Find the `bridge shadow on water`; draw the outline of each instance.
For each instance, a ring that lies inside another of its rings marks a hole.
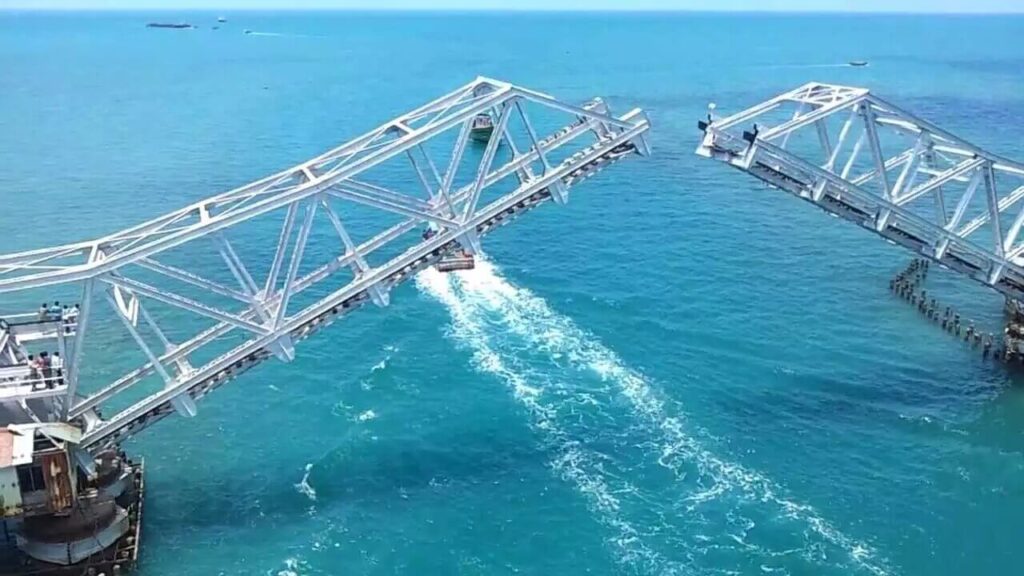
[[[524,477],[549,476],[552,456],[546,448],[535,442],[526,428],[514,427],[509,429],[461,428],[419,439],[406,434],[375,438],[365,430],[350,434],[308,467],[305,476],[300,469],[287,474],[280,470],[254,469],[231,475],[204,475],[193,483],[175,483],[173,489],[159,484],[151,486],[152,522],[159,523],[165,536],[169,530],[187,533],[196,529],[256,526],[272,520],[275,527],[306,522],[312,510],[329,516],[338,506],[371,508],[402,500],[415,501],[418,496],[430,493],[432,499],[457,499],[461,493],[481,488],[494,491],[496,499],[501,497],[502,488],[493,488],[507,482],[520,482]]]

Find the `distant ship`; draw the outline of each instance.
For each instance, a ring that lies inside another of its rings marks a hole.
[[[193,28],[192,24],[184,23],[162,23],[150,22],[145,27],[154,28],[186,29]]]
[[[868,65],[868,61],[859,60],[849,61],[849,65],[855,67],[863,67]]]
[[[227,19],[225,17],[221,16],[217,18],[217,20],[220,24],[221,23],[227,22]]]

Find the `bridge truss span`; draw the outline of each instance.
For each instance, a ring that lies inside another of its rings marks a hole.
[[[866,229],[1016,299],[1024,299],[1024,239],[1020,235],[1024,219],[1024,164],[993,154],[912,113],[894,105],[863,88],[810,83],[725,118],[709,117],[698,124],[705,133],[696,153],[723,162]]]
[[[50,418],[73,423],[84,431],[78,447],[94,454],[111,447],[173,412],[194,416],[198,399],[268,357],[292,361],[296,344],[363,304],[389,305],[391,289],[421,270],[455,254],[478,253],[481,237],[550,199],[564,205],[574,185],[628,156],[647,153],[648,120],[639,108],[614,117],[600,98],[578,106],[510,83],[480,78],[311,160],[239,188],[197,202],[134,227],[90,241],[0,256],[0,293],[40,292],[72,284],[81,296],[73,337],[68,338],[66,390]],[[102,381],[88,369],[90,340],[105,337],[94,326],[103,316],[130,337],[141,363],[112,381]],[[477,120],[486,114],[490,130],[480,138]]]

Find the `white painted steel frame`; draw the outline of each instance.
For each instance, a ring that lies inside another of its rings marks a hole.
[[[194,400],[269,354],[286,361],[294,358],[294,343],[333,320],[333,316],[367,302],[387,306],[390,289],[410,274],[460,247],[478,251],[480,236],[551,197],[564,204],[569,186],[632,153],[648,154],[646,117],[639,109],[614,118],[599,99],[580,107],[563,103],[550,96],[500,81],[480,78],[313,160],[121,232],[92,241],[0,257],[0,293],[71,283],[83,283],[82,307],[68,359],[68,393],[61,403],[63,418],[86,428],[82,446],[94,450],[119,442],[166,415],[172,406],[186,416],[195,414]],[[82,344],[87,337],[90,312],[97,298],[106,299],[148,360],[138,368],[85,396],[78,394]],[[285,213],[265,279],[256,280],[226,236],[232,227],[278,209]],[[238,286],[227,286],[194,271],[160,261],[163,253],[198,239],[213,243]],[[403,220],[357,245],[332,199],[358,204],[399,215]],[[210,319],[216,324],[184,342],[172,343],[142,303],[149,300],[161,302],[177,313]],[[359,177],[378,164],[400,156],[408,160],[427,198],[411,196]],[[454,190],[454,176],[463,164],[472,120],[483,112],[498,118],[471,183]],[[299,272],[317,214],[329,220],[342,252],[327,263],[301,276]],[[292,298],[344,268],[352,269],[352,281],[301,311],[288,310]],[[155,372],[165,384],[165,388],[114,414],[98,416],[109,401]],[[522,104],[531,103],[571,117],[570,123],[540,140]],[[437,231],[384,264],[373,268],[366,257],[429,224]],[[229,304],[214,305],[137,278],[138,269],[219,296]],[[189,357],[227,335],[241,331],[245,341],[214,360],[193,369]],[[423,144],[451,130],[458,130],[448,167],[441,174]],[[519,179],[517,188],[485,204],[483,192],[513,174]],[[570,143],[587,145],[559,164],[551,163],[550,152]],[[530,148],[521,151],[508,127],[512,116],[519,118]],[[162,353],[147,344],[139,325],[139,317],[163,347]],[[512,158],[502,166],[494,165],[499,143],[507,146]]]
[[[1012,298],[1024,298],[1024,241],[1020,237],[1024,216],[1024,164],[993,154],[860,88],[810,83],[738,113],[706,124],[697,154],[717,159],[797,196],[997,290]],[[809,149],[794,151],[786,145],[792,134],[816,129],[825,163],[809,159]],[[830,142],[824,127],[831,117],[846,118],[835,142]],[[873,169],[854,178],[851,173],[866,146]],[[798,108],[793,117],[772,127],[771,116],[792,105]],[[979,189],[984,191],[984,208],[963,224]],[[881,135],[887,136],[886,142],[901,141],[905,143],[899,153],[884,156]],[[841,171],[835,171],[857,127],[861,132]],[[959,194],[952,214],[947,212],[946,198],[951,194]],[[977,233],[987,226],[992,238],[979,238]],[[997,174],[1002,184],[996,187]]]

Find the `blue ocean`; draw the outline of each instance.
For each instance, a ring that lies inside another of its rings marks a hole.
[[[0,13],[0,253],[99,237],[296,164],[481,75],[514,82],[578,103],[600,95],[619,113],[638,105],[651,116],[653,156],[620,164],[575,189],[567,206],[547,205],[487,238],[478,269],[453,276],[427,271],[395,291],[388,309],[366,308],[301,345],[294,363],[267,362],[204,399],[195,418],[168,417],[124,447],[147,464],[141,575],[848,575],[1003,575],[1020,573],[1024,527],[1024,390],[1019,376],[937,329],[887,288],[912,255],[694,153],[709,101],[729,114],[812,80],[865,87],[997,153],[1024,159],[1024,17],[618,13],[234,13],[214,32],[216,13]],[[1002,331],[1002,298],[949,273],[934,270],[927,287],[987,331]],[[112,332],[106,346],[88,351],[88,377],[95,388],[122,373],[127,336]],[[153,20],[193,22],[196,30],[146,29]]]

